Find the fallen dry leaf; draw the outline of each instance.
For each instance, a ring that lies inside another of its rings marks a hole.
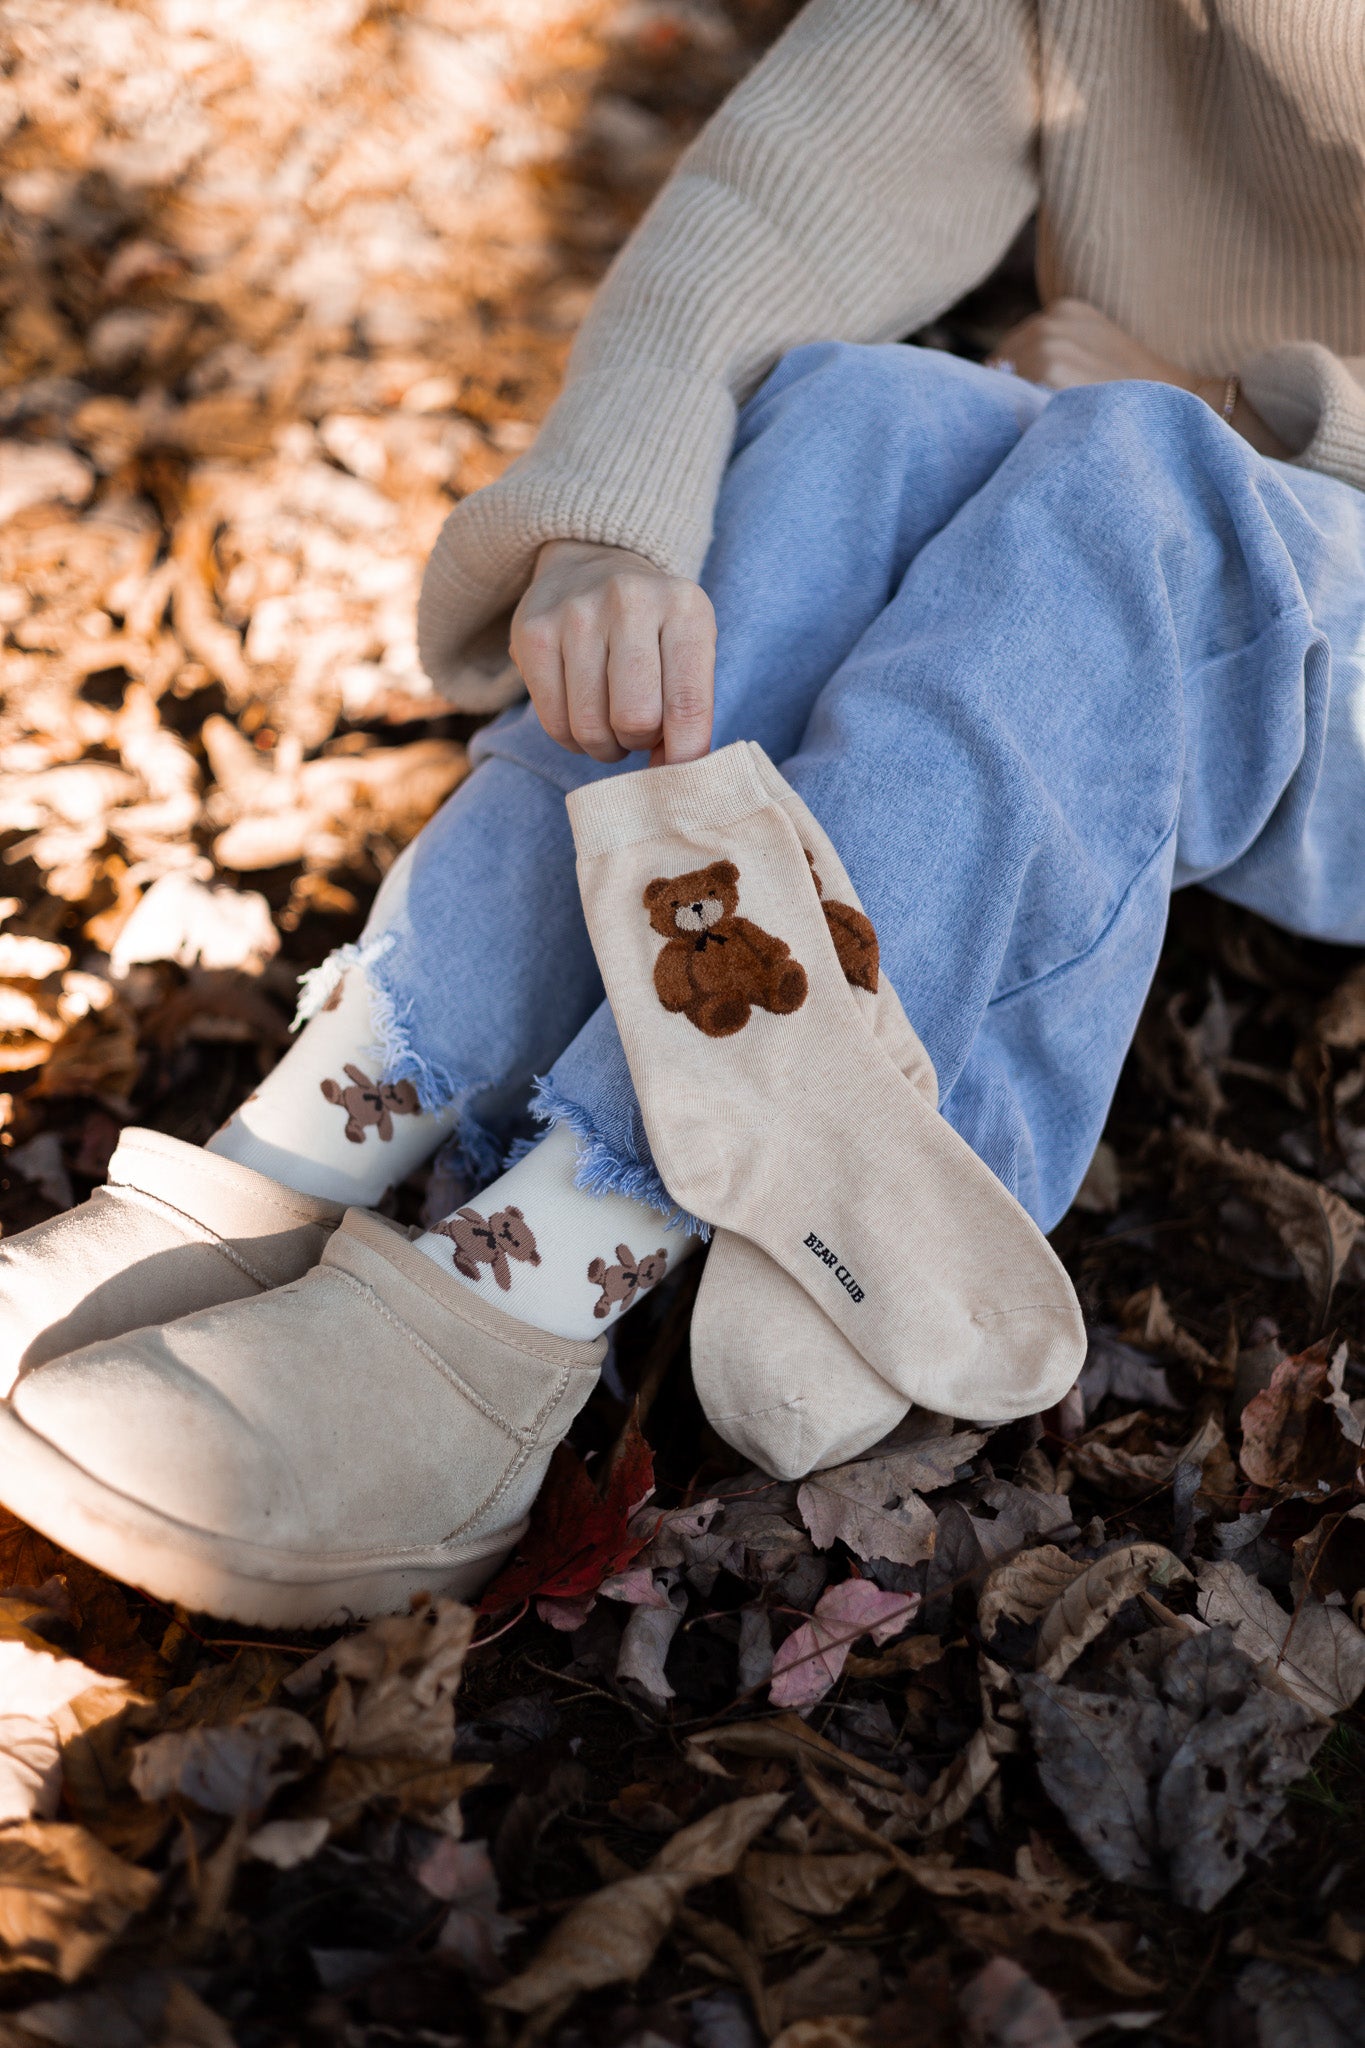
[[[1126,1602],[1148,1586],[1167,1588],[1189,1581],[1190,1574],[1177,1558],[1161,1545],[1140,1543],[1124,1545],[1092,1564],[1073,1577],[1043,1615],[1035,1650],[1035,1666],[1042,1675],[1053,1680],[1063,1675],[1089,1645],[1106,1628]]]
[[[636,1688],[656,1711],[661,1711],[674,1696],[674,1690],[665,1675],[664,1667],[670,1645],[682,1620],[686,1605],[686,1591],[678,1586],[671,1601],[661,1608],[649,1602],[634,1605],[622,1635],[616,1666],[617,1682]]]
[[[557,2002],[566,1995],[612,1983],[633,1981],[644,1972],[690,1888],[733,1871],[755,1837],[769,1825],[785,1801],[780,1793],[735,1800],[678,1832],[644,1872],[611,1884],[572,1907],[552,1932],[529,1967],[489,1995],[491,2003],[524,2014]]]
[[[1284,1688],[1314,1712],[1327,1718],[1352,1706],[1365,1689],[1365,1634],[1344,1611],[1308,1594],[1287,1614],[1270,1591],[1232,1562],[1203,1562],[1197,1568],[1200,1616],[1207,1624],[1233,1627],[1238,1648],[1257,1665],[1271,1671]]]
[[[1293,1970],[1264,1960],[1247,1964],[1237,1980],[1238,1999],[1245,2010],[1255,2015],[1257,2048],[1355,2048],[1365,2030],[1365,1988],[1358,1974],[1325,1977],[1316,1971]]]
[[[177,1795],[210,1812],[233,1817],[253,1817],[260,1814],[278,1789],[303,1775],[322,1755],[322,1744],[310,1723],[300,1715],[284,1708],[266,1707],[227,1726],[198,1727],[157,1735],[139,1746],[131,1759],[130,1774],[133,1787],[144,1801],[162,1801]]]
[[[775,1653],[769,1698],[774,1707],[797,1708],[812,1706],[837,1681],[853,1643],[866,1633],[880,1646],[907,1627],[920,1606],[920,1595],[885,1592],[867,1580],[845,1580],[822,1594],[811,1617],[788,1636]]]
[[[166,960],[187,967],[199,965],[210,970],[234,969],[253,974],[278,952],[280,942],[265,898],[256,892],[207,885],[203,876],[189,870],[161,875],[149,888],[119,932],[110,953],[110,972],[122,978],[135,964]]]
[[[622,1452],[607,1475],[607,1492],[600,1496],[576,1452],[566,1445],[558,1446],[532,1513],[531,1525],[513,1560],[497,1575],[482,1597],[479,1611],[495,1614],[537,1595],[572,1600],[595,1594],[605,1578],[618,1576],[644,1549],[649,1532],[633,1529],[633,1519],[653,1488],[653,1457],[633,1422]]]
[[[910,1469],[922,1471],[925,1462],[912,1451],[898,1456],[872,1458],[816,1472],[799,1487],[798,1508],[818,1550],[827,1550],[838,1539],[865,1560],[877,1558],[912,1565],[932,1555],[937,1527],[932,1509],[916,1494],[905,1474]]]
[[[1084,1574],[1086,1567],[1052,1544],[1042,1544],[995,1566],[984,1580],[977,1602],[977,1618],[983,1636],[989,1642],[1001,1617],[1007,1616],[1024,1623],[1036,1621],[1052,1607],[1071,1583]]]
[[[454,1736],[454,1704],[475,1622],[474,1611],[455,1601],[440,1599],[411,1614],[380,1619],[358,1634],[344,1638],[293,1676],[285,1689],[303,1698],[329,1673],[335,1681],[327,1700],[324,1729],[327,1748],[357,1759],[407,1759],[440,1765],[449,1762]]]
[[[62,1749],[68,1741],[120,1713],[137,1696],[124,1681],[104,1678],[75,1658],[59,1655],[53,1648],[23,1631],[0,1642],[0,1824],[31,1817],[52,1818],[58,1810],[62,1789]]]
[[[967,2034],[974,2048],[1075,2048],[1075,2039],[1052,1995],[1034,1982],[1025,1970],[1006,1957],[994,1957],[964,1987],[959,2000]]]
[[[1102,1872],[1118,1882],[1154,1885],[1166,1870],[1177,1902],[1207,1912],[1241,1877],[1249,1857],[1274,1845],[1288,1787],[1307,1769],[1328,1725],[1298,1700],[1260,1685],[1254,1665],[1235,1646],[1231,1629],[1215,1629],[1176,1641],[1150,1676],[1103,1692],[1085,1690],[1038,1675],[1020,1681],[1042,1783]]]
[[[1273,1229],[1299,1265],[1319,1323],[1325,1320],[1335,1289],[1352,1251],[1365,1234],[1365,1217],[1337,1194],[1276,1161],[1271,1161],[1204,1132],[1186,1131],[1179,1135],[1181,1161],[1200,1171],[1221,1174],[1259,1205]]]
[[[880,1852],[865,1850],[845,1854],[801,1855],[771,1851],[749,1851],[739,1867],[736,1879],[751,1940],[764,1953],[807,1937],[811,1917],[824,1918],[843,1913],[853,1902],[871,1892],[888,1874],[887,1859]]]
[[[244,1846],[247,1855],[281,1870],[292,1869],[312,1858],[328,1839],[330,1828],[327,1819],[314,1817],[303,1819],[282,1819],[266,1822],[248,1837]]]
[[[1215,1415],[1207,1415],[1187,1440],[1173,1444],[1163,1440],[1164,1434],[1143,1411],[1134,1411],[1091,1429],[1066,1448],[1065,1464],[1070,1473],[1123,1496],[1139,1495],[1166,1484],[1183,1464],[1201,1467],[1224,1443],[1222,1427]]]
[[[149,1905],[160,1887],[156,1874],[126,1864],[81,1827],[46,1820],[28,1820],[0,1831],[0,1974],[34,1970],[56,1975],[69,1983],[85,1972],[120,1934],[133,1916]]]
[[[1332,1361],[1326,1341],[1276,1366],[1269,1385],[1247,1403],[1241,1417],[1242,1442],[1238,1460],[1251,1482],[1271,1490],[1292,1489],[1314,1490],[1322,1483],[1332,1484],[1349,1481],[1358,1461],[1358,1451],[1342,1429],[1340,1415],[1332,1403]]]

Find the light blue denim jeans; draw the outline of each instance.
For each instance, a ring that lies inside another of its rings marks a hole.
[[[1163,386],[1128,382],[1056,394],[931,351],[820,344],[787,355],[742,413],[703,577],[719,621],[716,744],[747,737],[761,744],[829,833],[879,934],[883,965],[935,1063],[945,1116],[1045,1229],[1064,1214],[1091,1158],[1158,959],[1172,889],[1197,881],[1301,934],[1365,944],[1365,495],[1336,480],[1259,457],[1195,397]],[[476,1171],[492,1172],[518,1107],[569,1120],[582,1137],[582,1184],[637,1193],[669,1213],[579,906],[564,793],[611,772],[556,747],[528,707],[506,715],[475,741],[476,768],[389,876],[359,950],[375,988],[389,1076],[414,1080],[427,1107],[461,1104],[460,1137]]]

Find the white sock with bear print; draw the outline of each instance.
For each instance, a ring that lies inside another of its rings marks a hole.
[[[602,1334],[697,1246],[697,1238],[665,1224],[656,1209],[623,1195],[594,1193],[576,1186],[577,1142],[569,1125],[557,1122],[539,1144],[469,1203],[414,1241],[438,1264],[517,1319],[568,1340],[585,1340]]]
[[[206,1149],[260,1172],[298,1192],[361,1207],[373,1206],[435,1150],[454,1127],[458,1111],[423,1112],[411,1083],[379,1084],[368,988],[362,970],[352,966],[270,1074],[208,1142]]]

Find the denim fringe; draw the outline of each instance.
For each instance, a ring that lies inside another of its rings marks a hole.
[[[464,1103],[489,1089],[489,1081],[472,1080],[424,1057],[412,1040],[412,1001],[398,996],[382,970],[382,963],[396,943],[396,934],[389,932],[339,948],[319,966],[301,976],[299,998],[291,1030],[298,1030],[321,1010],[348,971],[355,967],[364,974],[369,991],[374,1056],[379,1063],[379,1079],[390,1084],[406,1080],[415,1087],[422,1111],[434,1114],[453,1106],[461,1111],[460,1124],[444,1142],[437,1155],[438,1161],[480,1185],[495,1177],[501,1168],[502,1148],[489,1130],[462,1112]]]
[[[545,1123],[564,1122],[572,1129],[578,1142],[578,1159],[574,1185],[594,1194],[617,1194],[643,1203],[657,1211],[670,1229],[681,1229],[706,1241],[711,1237],[711,1225],[679,1207],[669,1195],[653,1162],[624,1156],[602,1139],[585,1107],[561,1093],[549,1077],[537,1077],[530,1105],[531,1113]],[[523,1157],[533,1141],[524,1140],[512,1150]]]

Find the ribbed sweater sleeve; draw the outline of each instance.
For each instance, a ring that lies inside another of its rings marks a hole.
[[[1365,357],[1340,357],[1315,342],[1294,342],[1273,347],[1248,360],[1239,373],[1249,403],[1302,463],[1365,490]]]
[[[567,537],[628,547],[673,573],[696,576],[709,543],[714,505],[739,406],[786,350],[813,339],[892,340],[934,317],[990,271],[1036,203],[1037,57],[1034,0],[814,0],[703,130],[608,273],[571,354],[565,387],[528,455],[452,510],[427,567],[418,611],[420,655],[437,686],[455,673],[470,637],[520,596],[544,540]]]

